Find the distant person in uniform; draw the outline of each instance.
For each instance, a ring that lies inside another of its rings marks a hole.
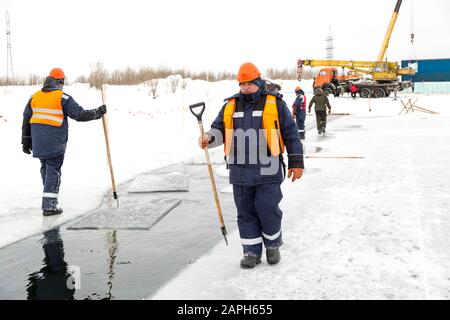
[[[308,107],[308,113],[312,112],[311,111],[312,105],[315,105],[315,109],[317,128],[319,135],[326,132],[327,115],[326,111],[328,107],[328,114],[331,114],[331,106],[329,102],[328,97],[324,94],[322,89],[317,89],[315,94],[311,100]]]
[[[296,98],[294,102],[292,107],[293,111],[293,117],[295,118],[300,138],[300,139],[304,140],[305,138],[305,131],[306,109],[306,97],[304,92],[300,87],[296,87],[295,90]]]
[[[58,68],[53,68],[46,79],[42,89],[32,95],[27,104],[23,113],[22,136],[22,151],[27,154],[33,153],[33,157],[40,159],[41,165],[40,171],[44,188],[43,189],[42,205],[43,215],[48,216],[60,214],[63,212],[63,208],[58,208],[58,197],[61,180],[61,168],[63,164],[68,136],[68,117],[78,121],[87,121],[99,119],[106,113],[106,106],[103,105],[96,109],[89,110],[85,110],[70,96],[62,91],[64,83],[65,75],[62,69]]]
[[[211,126],[211,130],[199,138],[199,144],[201,148],[212,147],[224,144],[226,157],[230,171],[230,182],[233,186],[233,193],[235,204],[237,208],[237,221],[244,255],[240,263],[241,268],[252,268],[261,262],[263,243],[266,249],[266,258],[269,265],[277,264],[281,258],[279,249],[283,242],[281,225],[282,213],[279,204],[282,198],[281,184],[285,177],[285,168],[283,158],[283,153],[286,146],[288,154],[288,177],[294,181],[302,176],[304,167],[302,146],[295,123],[290,112],[282,98],[281,94],[265,90],[264,82],[257,67],[251,63],[245,63],[240,66],[237,78],[240,89],[239,93],[225,99],[226,102]]]
[[[64,258],[64,247],[59,232],[59,228],[57,228],[44,232],[43,246],[44,256],[44,264],[40,271],[29,274],[27,289],[27,300],[74,300],[75,286],[73,277],[68,271],[67,264]]]

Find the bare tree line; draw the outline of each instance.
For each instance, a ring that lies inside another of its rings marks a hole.
[[[44,76],[40,76],[33,74],[32,74],[27,77],[16,77],[13,79],[9,79],[2,77],[0,77],[0,86],[4,86],[11,85],[15,86],[34,85],[42,85],[46,77]]]
[[[183,69],[172,69],[164,66],[152,67],[142,67],[136,70],[129,67],[121,70],[108,71],[101,62],[97,62],[88,76],[80,76],[73,82],[80,83],[88,83],[92,87],[100,88],[101,84],[122,85],[133,85],[157,79],[163,79],[173,75],[179,75],[183,78],[189,78],[195,80],[199,79],[212,82],[224,80],[235,80],[237,74],[225,71],[218,72],[208,71],[194,72]],[[26,77],[18,77],[13,80],[4,78],[0,78],[0,85],[41,85],[44,81],[46,76],[38,76],[33,74]],[[264,78],[275,79],[292,80],[296,80],[296,70],[294,67],[282,69],[268,68],[263,74]]]
[[[193,72],[182,69],[171,69],[163,66],[155,67],[141,67],[140,69],[136,70],[129,68],[122,70],[114,70],[112,73],[105,69],[102,63],[98,62],[88,77],[79,77],[75,82],[89,83],[91,87],[99,88],[102,83],[117,85],[132,85],[156,79],[161,79],[173,75],[179,75],[183,78],[190,78],[194,80],[199,79],[214,82],[224,80],[232,80],[236,79],[236,74],[227,71],[215,72],[211,71]],[[282,69],[268,68],[265,73],[265,78],[276,79],[292,80],[296,79],[296,68],[287,69],[289,68]]]
[[[142,67],[136,70],[129,67],[121,70],[115,70],[111,72],[104,68],[102,63],[98,62],[91,71],[88,77],[83,76],[76,79],[76,82],[85,83],[89,83],[91,87],[99,88],[101,84],[122,85],[133,85],[153,80],[166,78],[172,75],[179,75],[183,78],[200,79],[208,81],[215,81],[235,79],[235,74],[226,71],[218,72],[207,71],[197,72],[193,72],[182,69],[172,69],[164,66],[154,67]]]

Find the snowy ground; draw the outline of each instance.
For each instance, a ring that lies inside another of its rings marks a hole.
[[[105,142],[101,120],[84,123],[69,121],[69,140],[64,164],[62,168],[62,181],[59,199],[61,205],[65,211],[60,217],[43,219],[40,209],[42,191],[39,160],[24,154],[20,148],[22,113],[30,95],[37,91],[40,87],[9,87],[0,89],[0,248],[14,242],[84,214],[100,205],[102,195],[110,190],[111,182],[107,165]],[[187,81],[186,90],[181,90],[181,80],[176,92],[172,94],[172,83],[170,79],[158,83],[158,98],[152,99],[149,86],[110,86],[106,91],[112,161],[117,184],[127,181],[144,172],[202,154],[202,150],[197,148],[198,126],[196,120],[189,112],[188,105],[202,101],[206,101],[205,123],[210,123],[222,105],[222,99],[236,91],[236,83],[230,82],[209,84],[203,81]],[[78,103],[86,109],[95,108],[102,104],[101,95],[97,90],[90,89],[84,85],[65,86],[65,92],[73,96]]]
[[[446,216],[449,204],[449,149],[450,95],[418,95],[417,105],[440,112],[438,116],[420,113],[398,115],[402,107],[400,100],[394,101],[390,98],[374,100],[339,98],[331,98],[334,113],[352,114],[340,117],[329,123],[327,137],[317,138],[314,128],[307,133],[306,150],[322,149],[319,153],[308,155],[304,177],[296,183],[285,181],[282,207],[284,211],[282,261],[279,265],[270,267],[264,261],[254,270],[240,270],[238,264],[241,253],[238,233],[229,234],[230,246],[219,243],[216,248],[193,264],[151,298],[188,299],[211,299],[226,298],[249,299],[396,299],[449,298],[450,267],[448,254],[450,243],[447,233],[450,221]],[[61,217],[43,218],[40,209],[42,189],[39,173],[39,161],[22,153],[20,142],[22,112],[28,98],[39,87],[0,87],[0,248],[89,212],[99,206],[103,194],[110,193],[110,180],[107,165],[101,120],[85,123],[70,122],[68,147],[63,168],[60,202],[65,211]],[[237,91],[236,82],[207,83],[202,81],[189,81],[185,90],[179,89],[173,94],[168,79],[160,86],[157,99],[152,99],[147,86],[108,86],[107,99],[112,158],[117,184],[127,181],[144,172],[203,153],[195,146],[199,128],[186,106],[201,101],[206,101],[205,125],[212,121],[222,105],[222,99]],[[101,94],[83,85],[73,85],[64,89],[87,109],[101,105]],[[296,81],[282,82],[286,102],[291,105]],[[313,128],[314,116],[307,116],[308,128]],[[305,82],[302,87],[309,88],[311,83]]]
[[[450,238],[448,234],[450,219],[447,214],[450,206],[450,148],[448,142],[450,138],[450,97],[446,95],[420,96],[417,105],[439,111],[439,115],[419,113],[398,116],[402,102],[390,99],[370,100],[371,113],[368,100],[332,99],[335,112],[352,113],[329,123],[327,137],[317,137],[314,129],[308,132],[305,144],[312,151],[316,146],[324,149],[307,157],[305,174],[300,182],[292,183],[287,181],[283,184],[284,196],[282,207],[284,212],[283,231],[285,244],[282,248],[282,262],[277,266],[268,266],[265,260],[253,270],[241,270],[239,264],[241,247],[237,230],[230,237],[231,247],[226,247],[221,243],[150,298],[155,299],[450,299]]]

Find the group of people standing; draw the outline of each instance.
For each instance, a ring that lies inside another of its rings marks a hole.
[[[317,126],[318,134],[326,134],[327,112],[328,107],[328,115],[331,114],[331,106],[328,98],[321,89],[316,89],[313,97],[309,103],[308,108],[308,113],[310,113],[313,105],[315,110]],[[305,140],[305,131],[306,109],[306,97],[304,91],[300,87],[296,87],[295,90],[296,98],[292,106],[292,112],[293,116],[296,120],[297,125],[300,139]]]

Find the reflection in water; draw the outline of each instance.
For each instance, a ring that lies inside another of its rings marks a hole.
[[[112,295],[112,281],[114,277],[114,268],[118,245],[117,244],[117,232],[118,231],[114,230],[112,232],[108,232],[107,236],[108,250],[109,255],[108,268],[109,266],[108,273],[109,278],[108,283],[108,292],[106,300],[111,300],[113,296]]]
[[[64,300],[73,300],[75,291],[75,283],[71,273],[69,273],[67,264],[64,260],[64,250],[63,243],[59,233],[59,227],[51,230],[44,232],[43,244],[44,258],[44,265],[41,270],[30,274],[28,278],[29,282],[26,289],[28,300],[51,300],[55,299]]]

